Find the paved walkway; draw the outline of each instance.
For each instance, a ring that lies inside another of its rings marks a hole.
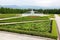
[[[59,17],[56,13],[55,15],[55,19],[57,24],[58,32],[58,40],[60,40],[60,15]]]
[[[34,36],[22,34],[12,33],[10,32],[0,31],[0,40],[54,40],[54,39],[41,37]]]

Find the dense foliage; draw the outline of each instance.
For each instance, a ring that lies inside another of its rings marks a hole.
[[[33,9],[36,11],[40,13],[49,14],[60,14],[60,9],[37,9],[39,10]]]
[[[5,8],[1,7],[0,9],[0,13],[5,14],[9,14],[7,13],[13,14],[11,13],[16,14],[14,13],[19,14],[24,13],[30,10],[31,9],[17,9],[9,8]]]
[[[9,13],[7,14],[11,13],[12,15],[12,13],[17,14],[21,14],[27,12],[28,12],[32,9],[17,9],[9,8],[5,8],[1,7],[0,9],[0,13],[5,14]],[[50,14],[60,14],[60,9],[34,9],[34,11],[41,13]]]

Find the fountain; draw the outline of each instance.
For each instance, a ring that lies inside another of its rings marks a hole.
[[[34,13],[33,9],[31,12],[32,16]]]
[[[33,12],[33,9],[29,12],[31,13],[25,13],[21,15],[24,16],[49,16],[42,13],[37,13],[35,14],[34,10]]]

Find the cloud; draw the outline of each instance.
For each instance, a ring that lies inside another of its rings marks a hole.
[[[20,1],[14,0],[0,0],[0,5],[14,5],[19,4]]]
[[[35,6],[48,7],[60,7],[60,0],[0,0],[0,5],[16,5],[20,6],[27,5]]]

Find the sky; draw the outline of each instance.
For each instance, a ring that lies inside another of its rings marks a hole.
[[[0,5],[13,5],[22,6],[27,5],[31,6],[35,6],[48,7],[54,7],[59,8],[60,6],[60,0],[0,0]]]

